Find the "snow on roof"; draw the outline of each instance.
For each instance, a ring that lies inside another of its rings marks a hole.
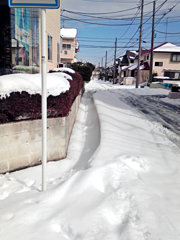
[[[122,65],[121,70],[127,70],[127,69],[131,71],[137,69],[138,65],[137,67],[137,64],[132,64],[134,65],[127,66],[123,66]],[[145,66],[144,65],[140,65],[140,70],[146,69],[145,68]]]
[[[6,75],[0,76],[0,99],[8,97],[12,92],[20,92],[25,91],[29,93],[30,94],[41,94],[41,74],[8,74],[10,75]],[[62,73],[47,73],[47,96],[51,95],[56,96],[60,95],[60,94],[69,90],[70,86],[69,81],[66,79],[73,79],[68,74]]]
[[[53,68],[52,71],[57,72],[66,72],[74,74],[75,72],[73,69],[64,67],[60,67],[62,68]]]
[[[134,51],[129,51],[135,54],[136,55],[138,55],[138,52]]]
[[[77,34],[77,29],[71,28],[63,28],[60,30],[60,34],[62,38],[70,38],[71,39],[76,38]]]
[[[153,52],[180,52],[180,46],[178,46],[174,44],[166,42],[162,44],[153,48]],[[152,50],[150,49],[148,50],[144,50],[142,51],[142,55],[150,52]]]
[[[161,46],[156,48],[155,50],[154,48],[154,52],[180,52],[180,47],[174,44],[169,43],[165,43],[165,44]]]
[[[169,77],[165,76],[154,76],[154,79],[169,79]]]
[[[131,65],[128,69],[129,70],[135,70],[137,68],[137,64],[133,64],[135,65]]]
[[[128,69],[129,66],[123,66],[122,65],[121,70],[125,70]]]

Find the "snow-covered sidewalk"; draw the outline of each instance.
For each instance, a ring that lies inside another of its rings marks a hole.
[[[162,127],[161,123],[154,122],[124,100],[126,95],[137,94],[154,95],[152,94],[168,95],[167,90],[149,89],[135,89],[131,87],[124,89],[125,87],[99,81],[91,81],[86,87],[86,92],[81,102],[77,120],[72,135],[67,159],[58,162],[48,163],[48,192],[40,193],[41,184],[40,180],[41,174],[40,166],[0,176],[0,240],[12,240],[16,238],[20,240],[57,240],[120,240],[178,240],[180,235],[180,194],[178,190],[180,186],[180,148],[170,139],[175,138],[178,142],[180,137]],[[176,105],[180,104],[177,100]]]

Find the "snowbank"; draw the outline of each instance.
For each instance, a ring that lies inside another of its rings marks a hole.
[[[180,150],[173,142],[168,139],[162,126],[151,121],[134,107],[126,103],[126,98],[135,93],[149,95],[148,90],[156,93],[163,91],[162,95],[166,90],[160,89],[136,89],[120,90],[121,86],[111,84],[100,81],[91,81],[86,87],[87,94],[84,95],[81,105],[70,146],[68,157],[65,161],[48,164],[48,191],[42,194],[38,192],[41,186],[40,180],[41,174],[40,167],[33,168],[7,175],[0,176],[0,239],[7,240],[17,239],[24,240],[24,236],[29,240],[35,239],[42,240],[98,240],[102,239],[107,240],[155,240],[159,239],[168,240],[179,240],[180,218],[180,194],[178,190],[180,186],[180,166],[179,162],[180,156]],[[97,109],[100,125],[100,143],[94,153],[88,158],[84,157],[92,148],[93,139],[89,138],[87,131],[93,131],[98,125],[98,120],[92,121],[92,110],[95,115],[95,108]],[[93,106],[92,95],[94,95],[95,107]],[[144,105],[144,98],[138,98]]]
[[[11,92],[20,92],[24,91],[30,94],[41,94],[41,74],[9,74],[11,75],[6,75],[0,76],[0,99],[5,98],[9,96]],[[63,73],[47,73],[47,96],[51,95],[53,96],[57,96],[66,91],[69,90],[70,86],[69,81],[66,79],[72,80],[72,77],[67,74]]]

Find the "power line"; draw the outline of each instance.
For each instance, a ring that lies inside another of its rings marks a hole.
[[[106,26],[126,26],[133,25],[129,23],[119,24],[111,24],[107,23],[109,24],[103,23],[98,23],[92,22],[81,20],[78,19],[65,16],[66,18],[71,20],[80,22],[88,24],[96,25],[99,26],[97,25]]]
[[[65,9],[63,9],[61,10],[67,12],[72,13],[77,13],[87,15],[87,14],[90,15],[88,14],[93,15],[101,15],[112,14],[116,13],[125,12],[132,10],[136,9],[135,8],[135,7],[131,8],[130,8],[122,10],[111,12],[95,12],[97,13],[93,12],[85,12],[73,11]],[[147,3],[144,5],[148,5],[152,3],[152,1]]]
[[[104,45],[105,46],[99,45],[88,45],[84,44],[86,45],[80,45],[80,48],[114,48],[114,46],[110,46]],[[124,46],[117,46],[117,48],[124,48]],[[125,47],[125,48],[134,47],[132,46],[127,46],[129,47]]]
[[[171,35],[176,34],[174,35],[178,34],[176,35],[180,34],[180,32],[164,32],[156,30],[156,32],[163,34],[171,34],[169,35],[173,34]]]
[[[141,25],[140,24],[136,31],[131,38],[127,44],[127,45],[131,43],[131,42],[134,38],[136,34],[137,34],[139,30]],[[167,1],[168,0],[165,0],[163,3],[158,6],[156,12],[154,13],[157,13]],[[145,21],[145,23],[143,23],[143,25],[148,23],[146,22],[151,19],[152,16],[150,16],[148,20]],[[135,47],[136,43],[136,42],[133,43]]]
[[[95,39],[99,40],[100,39],[104,39],[104,37],[100,38],[102,37],[78,37],[78,41],[89,41],[87,40],[91,39],[89,40],[94,39],[95,42],[96,40]],[[106,36],[106,39],[112,39],[112,40],[105,40],[101,42],[104,42],[106,41],[111,42],[115,42],[113,40],[115,38],[109,38],[111,37],[107,38]],[[122,38],[124,37],[120,38],[117,39],[119,40],[128,40],[132,38],[130,37]],[[156,35],[156,39],[158,39],[165,38],[160,36],[157,37]],[[169,36],[169,38],[174,38],[178,36],[176,36]],[[143,38],[143,40],[147,40],[150,38]],[[132,39],[136,40],[138,39],[134,38]],[[87,39],[85,40],[80,40],[82,39]],[[126,43],[125,41],[124,43]]]

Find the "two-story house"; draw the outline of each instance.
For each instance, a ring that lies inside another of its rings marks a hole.
[[[65,66],[69,66],[72,63],[77,62],[77,53],[79,50],[79,48],[77,40],[77,29],[67,28],[62,28],[60,32],[61,42],[61,51],[60,56],[61,64],[62,62]]]
[[[162,77],[168,77],[171,79],[180,79],[180,47],[176,45],[166,42],[158,46],[153,49],[153,75],[164,78]],[[141,59],[143,62],[147,62],[150,66],[151,48],[150,50],[146,50],[142,51]]]
[[[119,59],[119,78],[120,82],[123,82],[123,84],[135,84],[137,75],[138,61],[138,51],[127,50],[125,55]],[[149,69],[149,65],[148,64],[141,61],[140,66],[141,73],[140,76],[140,83],[146,81],[147,77],[148,76],[146,76]]]

